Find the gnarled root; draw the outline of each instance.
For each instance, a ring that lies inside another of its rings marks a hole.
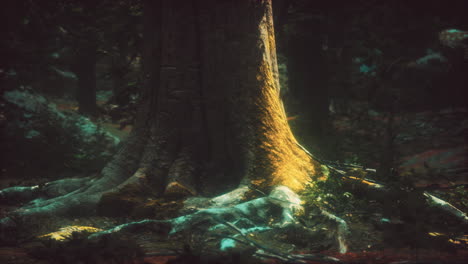
[[[298,224],[295,216],[303,211],[299,196],[285,186],[278,186],[273,189],[269,196],[258,198],[245,202],[238,200],[250,189],[246,186],[242,186],[230,192],[212,199],[200,198],[191,198],[187,200],[184,208],[186,212],[193,212],[186,215],[167,220],[146,220],[124,224],[102,232],[91,235],[89,239],[98,239],[106,236],[118,234],[122,232],[129,233],[147,230],[171,237],[185,232],[198,233],[204,237],[204,241],[215,239],[219,241],[221,249],[223,248],[222,241],[228,239],[257,250],[255,256],[272,258],[299,263],[306,263],[304,257],[295,255],[265,245],[266,241],[261,241],[252,238],[253,234],[277,230]],[[325,211],[322,213],[328,218],[338,223],[338,246],[341,252],[345,252],[346,248],[344,239],[347,231],[346,223],[341,219]],[[307,260],[311,260],[338,263],[337,259],[325,256],[309,255]]]

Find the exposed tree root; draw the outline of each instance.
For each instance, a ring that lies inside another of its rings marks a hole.
[[[145,138],[138,137],[142,132],[134,131],[109,163],[102,170],[99,178],[84,177],[58,180],[41,185],[26,187],[11,187],[0,191],[0,202],[19,203],[30,202],[9,214],[9,216],[0,220],[0,229],[2,236],[0,239],[4,239],[10,233],[5,230],[11,230],[21,223],[30,221],[36,217],[45,216],[90,215],[96,215],[96,207],[103,193],[119,185],[137,170],[141,156],[142,149],[146,141]]]
[[[339,247],[339,252],[342,253],[346,253],[348,249],[347,241],[346,237],[349,233],[349,229],[347,223],[342,219],[330,213],[325,210],[321,210],[322,214],[328,218],[329,219],[335,222],[337,226],[337,240]]]
[[[371,180],[363,178],[351,177],[342,175],[344,180],[349,184],[348,189],[349,191],[357,190],[360,192],[360,196],[364,194],[371,199],[375,199],[381,201],[383,201],[390,198],[393,191],[381,184],[379,184]],[[433,195],[426,191],[422,192],[422,194],[425,198],[426,204],[428,209],[437,210],[443,214],[447,214],[459,220],[460,224],[468,224],[468,216],[462,211],[451,204]]]
[[[43,185],[39,185],[23,187],[12,187],[0,190],[0,201],[6,203],[18,203],[27,202],[33,200],[37,198],[42,197],[52,198],[60,196],[65,195],[82,187],[86,185],[91,180],[90,177],[85,177],[83,178],[79,178],[63,179],[50,182]]]
[[[463,223],[468,224],[468,216],[463,212],[462,211],[451,204],[441,199],[434,196],[427,192],[423,192],[424,196],[426,197],[428,202],[442,210],[454,216],[463,222]]]
[[[179,233],[197,230],[202,231],[204,237],[217,237],[222,243],[222,239],[229,239],[256,249],[255,255],[264,258],[272,258],[293,263],[306,263],[306,259],[326,263],[341,263],[338,259],[326,256],[312,254],[304,256],[295,255],[267,246],[262,242],[250,238],[251,233],[284,228],[297,223],[295,215],[302,212],[301,200],[295,193],[285,186],[278,186],[267,196],[236,204],[239,194],[247,192],[248,188],[242,187],[224,195],[207,200],[194,198],[188,202],[188,207],[198,209],[196,212],[168,220],[144,220],[125,224],[91,235],[88,239],[99,239],[106,236],[122,233],[135,233],[148,230],[169,238]],[[338,244],[340,251],[345,250],[343,232],[347,231],[346,224],[343,220],[327,212],[323,212],[327,217],[339,223]]]
[[[245,237],[247,233],[262,230],[280,229],[299,224],[295,216],[303,211],[302,202],[297,194],[285,186],[276,186],[268,196],[261,191],[247,185],[241,185],[240,187],[222,195],[213,198],[191,197],[187,199],[181,212],[187,215],[167,220],[145,220],[126,224],[95,234],[91,238],[133,230],[148,229],[170,236],[196,227],[215,236],[227,238],[258,248],[257,255],[302,263],[300,257],[263,248]],[[129,186],[148,187],[148,173],[155,170],[149,165],[156,158],[150,153],[154,153],[154,143],[148,144],[151,140],[137,139],[135,134],[108,165],[103,170],[100,178],[82,178],[58,180],[40,186],[22,187],[12,187],[0,191],[1,201],[31,202],[13,212],[11,216],[1,220],[0,228],[15,228],[23,221],[28,221],[37,216],[93,215],[101,198],[111,192],[118,192]],[[168,162],[166,173],[170,176],[166,179],[168,184],[164,191],[169,194],[184,192],[191,194],[193,166],[187,152],[182,152],[173,160]],[[372,199],[385,200],[392,194],[392,190],[365,178],[348,175],[343,171],[328,165],[328,167],[342,177],[352,191],[357,185],[360,193],[365,190],[365,195]],[[341,253],[345,253],[347,249],[348,226],[344,220],[325,210],[320,210],[323,216],[335,223],[337,247]],[[464,224],[468,224],[468,216],[450,204],[424,191],[424,195],[431,208],[436,208],[457,218]],[[260,193],[262,197],[246,201],[249,192]],[[318,261],[334,262],[334,259],[318,257]],[[181,183],[184,188],[174,188]],[[133,175],[125,179],[124,175]]]

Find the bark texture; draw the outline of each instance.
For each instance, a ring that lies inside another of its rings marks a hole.
[[[134,207],[146,201],[130,196],[143,195],[163,196],[216,195],[235,188],[227,197],[231,200],[238,200],[245,196],[249,187],[268,193],[276,186],[285,186],[294,191],[300,191],[311,178],[320,176],[319,167],[298,145],[289,127],[280,97],[272,13],[270,0],[256,1],[251,0],[233,1],[160,1],[145,1],[145,25],[144,70],[145,82],[133,131],[113,159],[103,168],[100,177],[87,181],[74,182],[72,189],[66,188],[69,192],[63,195],[52,192],[48,188],[34,189],[33,196],[44,196],[48,198],[34,201],[15,212],[18,217],[33,217],[40,214],[49,215],[93,214],[97,212],[110,215],[128,215]],[[67,185],[67,181],[50,183],[56,189]],[[10,220],[4,219],[2,223],[7,226]],[[107,210],[113,206],[115,210]]]
[[[142,137],[148,137],[142,159],[145,168],[139,169],[149,172],[149,181],[163,187],[165,193],[219,193],[241,184],[250,184],[265,190],[274,185],[285,185],[296,191],[301,190],[310,177],[317,174],[312,160],[299,148],[286,120],[284,109],[279,96],[279,85],[271,5],[271,1],[246,1],[200,1],[184,2],[164,1],[147,3],[146,9],[151,15],[146,22],[152,25],[145,28],[148,40],[146,69],[148,77],[144,99],[140,116],[146,117],[146,122],[141,122],[141,131],[147,133]]]
[[[79,112],[83,114],[93,116],[97,114],[96,95],[96,72],[97,50],[97,44],[93,41],[84,41],[81,43],[85,46],[79,48],[76,52],[75,57],[75,62],[72,66],[73,71],[76,73],[78,80],[78,87],[76,97],[79,107]]]
[[[242,179],[244,184],[252,184],[263,189],[279,184],[288,186],[294,190],[300,190],[305,182],[316,173],[309,157],[298,147],[287,123],[284,109],[279,97],[279,85],[271,5],[271,1],[207,1],[199,7],[199,33],[201,44],[201,84],[204,101],[203,110],[205,116],[208,141],[204,146],[208,146],[207,160],[214,165],[208,181],[216,183],[231,178]],[[213,12],[213,10],[223,10],[223,12]]]

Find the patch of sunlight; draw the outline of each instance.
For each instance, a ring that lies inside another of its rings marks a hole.
[[[250,228],[244,229],[246,228],[241,229],[244,234],[247,234],[255,232],[261,232],[270,230],[273,228],[266,226],[255,226]]]
[[[447,29],[449,30],[445,30],[449,33],[459,33],[463,32],[463,31],[456,29]]]
[[[185,223],[191,220],[192,218],[192,216],[191,215],[187,215],[185,216],[181,216],[176,218],[172,220],[172,228],[169,234],[171,235],[176,233],[183,229]]]
[[[227,238],[223,239],[222,238],[220,246],[220,250],[225,251],[230,248],[234,248],[236,244],[235,240]]]
[[[260,124],[258,126],[259,132],[264,139],[256,150],[261,154],[257,157],[268,161],[268,166],[257,165],[250,174],[250,182],[255,188],[262,189],[277,185],[284,185],[295,191],[303,190],[306,183],[310,181],[310,175],[316,175],[314,167],[308,155],[298,146],[287,121],[286,115],[279,99],[279,92],[276,88],[276,81],[271,68],[268,62],[264,61],[260,66],[258,71],[257,80],[259,80],[264,100],[259,100],[257,103],[262,110],[258,115]],[[263,173],[256,171],[262,168],[270,172],[270,176],[268,180],[261,176]],[[260,165],[263,161],[256,161]]]
[[[238,204],[245,197],[245,193],[249,190],[249,186],[243,186],[227,193],[212,199],[213,204],[217,206],[229,206],[227,205]]]
[[[375,71],[377,68],[377,66],[375,65],[370,65],[370,66],[366,64],[361,64],[359,68],[360,73],[367,74],[375,75]]]
[[[357,180],[367,185],[379,188],[383,186],[382,185],[365,180],[361,178],[352,176],[348,176],[349,179]]]
[[[58,74],[63,77],[71,79],[75,79],[75,80],[77,79],[77,75],[74,73],[70,71],[62,70],[52,66],[53,67],[49,67],[53,70]]]
[[[467,245],[468,243],[468,237],[466,234],[465,236],[457,238],[451,239],[450,239],[447,241],[453,244],[463,245],[461,244]]]
[[[329,170],[328,166],[322,165],[320,167],[322,171],[323,177],[325,179],[327,179],[328,178],[330,174],[330,170]]]
[[[255,109],[255,118],[253,128],[258,137],[262,138],[260,144],[256,145],[251,154],[251,163],[256,165],[251,167],[247,174],[248,179],[252,186],[261,190],[268,190],[275,186],[282,185],[286,186],[295,192],[302,191],[307,183],[311,180],[311,175],[315,178],[321,176],[321,171],[316,171],[315,168],[318,164],[309,157],[305,151],[300,148],[289,126],[284,108],[280,98],[280,91],[276,60],[277,59],[269,55],[275,53],[274,32],[270,31],[266,24],[261,25],[264,48],[264,55],[257,68],[256,80],[259,89],[255,91],[262,94],[254,99]]]
[[[40,132],[36,130],[33,129],[33,130],[28,131],[25,136],[27,139],[31,139],[35,137],[38,137],[40,134]]]
[[[94,233],[98,232],[103,231],[102,229],[86,226],[69,226],[61,228],[58,231],[43,235],[37,237],[40,238],[49,238],[58,241],[63,241],[71,238],[73,233],[85,233],[83,232],[90,233]]]
[[[447,241],[450,243],[459,245],[464,244],[468,244],[468,237],[467,235],[463,235],[465,236],[453,238],[449,238]],[[435,232],[430,232],[427,234],[434,237],[443,236],[447,236],[446,234]]]

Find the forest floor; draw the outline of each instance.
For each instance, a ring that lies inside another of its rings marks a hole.
[[[393,248],[380,244],[382,234],[360,222],[350,222],[350,229],[355,230],[350,237],[350,252],[341,254],[331,249],[311,252],[305,247],[295,247],[293,252],[300,254],[318,253],[338,258],[344,263],[373,263],[377,264],[384,263],[404,264],[419,263],[465,263],[468,258],[468,249],[462,249],[449,251],[442,249],[438,250],[430,249],[421,249],[409,247]],[[40,263],[52,263],[47,260],[41,260],[31,255],[31,249],[44,245],[43,240],[38,239],[39,236],[56,231],[63,227],[72,226],[88,226],[103,229],[107,229],[120,224],[132,221],[132,219],[101,217],[88,217],[84,218],[57,218],[46,221],[37,221],[42,224],[36,226],[33,233],[16,245],[0,247],[0,263],[21,263],[25,264]],[[174,252],[182,252],[185,242],[183,237],[162,238],[149,232],[141,233],[137,236],[132,238],[143,251],[146,256],[121,263],[149,263],[154,264],[177,263],[204,263],[195,256],[190,261],[186,256],[182,257]],[[269,246],[288,251],[292,248],[292,243],[277,243],[272,241],[285,241],[283,234],[275,232],[265,232],[255,234],[257,241],[263,241]],[[125,138],[131,130],[131,124],[123,127],[117,122],[111,122],[108,118],[97,121],[104,129],[121,139]],[[0,182],[0,189],[11,186],[20,185],[35,185],[47,182],[52,179],[32,179],[3,178]],[[53,102],[60,111],[77,111],[76,102],[64,100],[57,100]],[[0,210],[0,218],[4,217],[7,213],[17,207],[1,205]],[[276,260],[266,259],[262,261],[258,260],[250,263],[283,263]],[[219,242],[207,242],[209,247],[219,250]],[[212,263],[227,263],[220,259]],[[103,261],[98,263],[117,263]],[[102,106],[104,102],[97,103]],[[320,262],[307,262],[311,264]],[[227,254],[224,258],[228,258]]]
[[[425,249],[399,248],[401,249],[384,248],[379,250],[373,249],[357,251],[353,251],[343,254],[333,251],[311,252],[307,250],[297,250],[292,252],[298,254],[321,254],[334,257],[342,261],[340,263],[385,264],[389,263],[396,264],[404,264],[429,263],[440,264],[445,263],[450,264],[465,263],[468,258],[468,250],[460,250],[449,252],[443,250]],[[176,238],[162,240],[151,233],[141,233],[137,239],[137,243],[141,248],[145,255],[128,261],[116,262],[110,259],[108,263],[105,259],[97,263],[167,264],[174,263],[184,264],[219,263],[235,263],[240,264],[245,262],[231,262],[231,253],[222,253],[211,259],[202,261],[207,258],[196,253],[192,255],[176,253],[174,252],[183,252],[181,240]],[[31,253],[34,248],[38,247],[38,241],[33,241],[10,247],[0,247],[0,263],[11,264],[55,263],[52,256],[47,260],[37,258]],[[275,264],[286,263],[273,259],[253,259],[244,263],[268,263]],[[99,222],[103,223],[104,219],[80,219],[74,224],[90,224],[91,222],[97,226]],[[86,254],[97,254],[89,249]],[[318,262],[308,261],[307,263],[313,264],[326,262]],[[276,239],[273,234],[269,241]],[[261,240],[269,238],[265,236]]]

